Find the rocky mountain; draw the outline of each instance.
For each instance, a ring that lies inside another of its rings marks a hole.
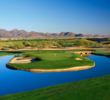
[[[0,39],[29,39],[44,38],[63,38],[67,37],[74,38],[74,37],[79,38],[85,37],[88,38],[94,38],[98,37],[97,38],[102,37],[106,38],[104,37],[110,37],[110,34],[83,34],[81,33],[77,34],[72,32],[68,32],[54,33],[50,33],[36,32],[34,31],[28,32],[24,30],[12,29],[14,30],[9,31],[2,29],[0,29]]]
[[[14,38],[12,39],[17,38],[15,39],[24,38],[33,38],[31,39],[38,38],[49,38],[62,37],[70,37],[70,36],[74,37],[75,35],[75,33],[69,32],[54,33],[49,33],[35,32],[34,31],[28,32],[24,30],[20,30],[14,29],[10,31],[4,30],[5,29],[0,29],[0,38],[12,38],[10,39]]]
[[[19,38],[17,39],[22,38],[43,38],[47,36],[48,35],[38,32],[33,32],[35,31],[29,32],[28,32],[24,30],[18,30],[16,29],[9,31],[2,29],[0,29],[0,38]]]

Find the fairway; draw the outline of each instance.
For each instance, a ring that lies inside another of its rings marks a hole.
[[[22,64],[18,63],[20,64],[16,63],[18,64],[15,63],[11,64],[13,63],[9,63],[8,65],[18,69],[22,68],[25,69],[33,69],[31,68],[36,69],[56,69],[67,68],[79,66],[93,66],[94,63],[92,63],[94,62],[85,57],[83,57],[77,54],[73,54],[75,53],[71,51],[25,51],[27,52],[23,52],[20,56],[25,57],[29,57],[36,58],[37,60],[33,62],[29,63]],[[77,58],[79,59],[81,60],[77,60]]]

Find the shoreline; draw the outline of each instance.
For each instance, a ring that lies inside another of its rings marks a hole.
[[[72,67],[68,68],[56,69],[26,69],[26,71],[33,72],[65,72],[78,71],[85,70],[95,67],[95,63],[94,61],[93,65],[89,66],[90,65],[80,66]]]
[[[97,53],[92,53],[90,54],[101,56],[109,57],[110,59],[110,55],[103,54]]]
[[[13,67],[8,65],[7,63],[7,66],[8,68],[16,70],[21,70],[31,72],[65,72],[78,71],[85,70],[95,67],[95,61],[94,64],[90,66],[89,65],[81,66],[71,67],[67,68],[53,69],[29,69],[15,68]]]
[[[90,67],[92,66],[77,66],[79,67],[74,67],[62,69],[26,69],[26,71],[33,72],[64,72],[77,71],[89,69],[93,67],[94,66]]]

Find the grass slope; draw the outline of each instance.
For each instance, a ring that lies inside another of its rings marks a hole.
[[[103,50],[96,50],[92,53],[94,54],[104,56],[110,57],[110,50],[105,50],[107,49]]]
[[[7,65],[11,66],[15,68],[19,68],[17,69],[21,68],[28,69],[34,68],[43,69],[52,69],[65,68],[80,66],[84,66],[86,65],[91,66],[93,65],[93,61],[90,60],[84,57],[82,57],[79,55],[75,54],[71,51],[30,51],[30,52],[29,51],[25,52],[24,51],[23,56],[25,56],[32,57],[33,59],[33,57],[38,58],[41,60],[33,62],[32,63],[22,64],[9,64]],[[83,60],[76,60],[76,58],[79,58]]]
[[[90,79],[77,82],[63,84],[61,85],[53,86],[41,89],[35,90],[28,92],[21,93],[12,95],[2,96],[1,95],[0,100],[110,100],[110,75],[102,77]]]

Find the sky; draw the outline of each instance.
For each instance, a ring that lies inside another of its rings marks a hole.
[[[9,30],[16,29],[23,29],[28,31],[47,32],[55,32],[53,33],[60,32],[66,32],[85,33],[99,33],[110,34],[110,0],[0,0],[0,29],[5,29]]]

